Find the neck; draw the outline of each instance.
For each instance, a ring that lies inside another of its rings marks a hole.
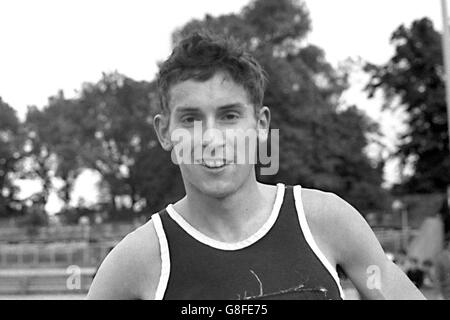
[[[201,192],[193,186],[186,186],[186,197],[175,205],[177,211],[192,225],[201,232],[214,239],[225,242],[237,242],[245,239],[258,230],[265,222],[271,213],[276,193],[273,186],[268,186],[257,182],[255,177],[248,179],[239,189],[223,198],[217,198],[209,196]]]

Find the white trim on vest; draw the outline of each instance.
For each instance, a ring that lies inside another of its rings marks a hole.
[[[301,186],[297,185],[293,187],[293,189],[296,209],[301,228],[305,238],[308,244],[318,258],[331,275],[335,281],[339,289],[340,294],[342,299],[344,299],[344,292],[341,286],[339,278],[336,270],[331,264],[315,242],[307,221],[303,205],[301,194]]]
[[[170,260],[169,249],[167,240],[162,224],[160,216],[157,213],[152,216],[153,224],[155,228],[158,238],[160,247],[161,265],[161,271],[158,284],[155,295],[155,300],[162,300],[164,296],[167,286],[169,278],[170,272]]]
[[[229,251],[236,251],[250,246],[255,243],[266,235],[275,223],[279,214],[280,209],[283,202],[285,187],[283,183],[277,183],[277,192],[275,201],[270,216],[260,229],[255,233],[246,239],[235,243],[229,243],[216,240],[211,238],[197,230],[190,224],[173,208],[172,204],[169,204],[166,209],[171,218],[185,231],[196,240],[204,244],[217,249]]]

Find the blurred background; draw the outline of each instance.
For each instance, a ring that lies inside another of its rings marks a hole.
[[[280,170],[275,176],[259,176],[261,182],[294,184],[335,192],[358,209],[373,229],[389,257],[401,266],[430,299],[442,298],[441,287],[450,277],[445,278],[445,266],[450,264],[450,254],[446,246],[450,228],[450,164],[442,28],[441,2],[420,0],[372,1],[342,0],[272,0],[192,1],[168,0],[157,4],[153,1],[36,1],[0,2],[0,245],[0,299],[79,299],[85,296],[98,266],[107,254],[126,234],[148,221],[152,214],[183,196],[184,191],[179,171],[159,145],[151,122],[158,108],[155,78],[158,64],[169,55],[174,44],[186,34],[204,28],[235,37],[258,59],[268,73],[270,80],[264,103],[272,110],[272,128],[280,128]],[[359,299],[352,285],[341,272],[342,281],[349,299]]]

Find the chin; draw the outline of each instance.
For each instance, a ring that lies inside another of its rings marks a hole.
[[[202,193],[211,197],[221,199],[219,198],[224,198],[236,192],[239,187],[237,181],[226,181],[215,180],[211,181],[204,181],[194,184]]]
[[[245,182],[248,178],[252,168],[240,167],[231,167],[227,171],[220,174],[209,174],[204,172],[204,170],[197,166],[198,167],[181,167],[181,171],[183,178],[183,180],[203,194],[217,199],[224,198],[237,192],[239,189]]]

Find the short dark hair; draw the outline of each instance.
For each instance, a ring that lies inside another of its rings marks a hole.
[[[234,82],[243,86],[246,91],[251,102],[256,109],[262,106],[267,80],[266,73],[258,62],[239,45],[234,39],[202,32],[203,33],[196,32],[181,40],[175,48],[169,58],[161,64],[157,80],[160,102],[162,111],[170,113],[168,104],[170,99],[169,93],[170,87],[182,81],[193,79],[199,81],[206,81],[213,77],[217,72],[224,72],[230,76]]]

